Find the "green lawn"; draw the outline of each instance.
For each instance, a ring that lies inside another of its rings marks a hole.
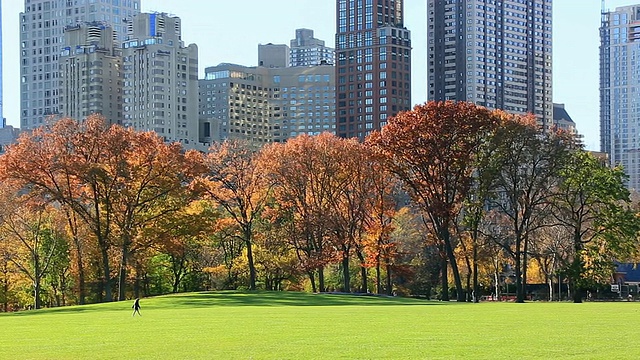
[[[0,359],[439,359],[524,359],[528,358],[545,359],[571,358],[582,359],[640,359],[640,302],[596,303],[575,304],[567,303],[498,303],[464,304],[425,301],[412,299],[290,293],[259,292],[253,293],[221,292],[187,294],[141,299],[142,317],[131,317],[132,301],[34,311],[0,315]]]

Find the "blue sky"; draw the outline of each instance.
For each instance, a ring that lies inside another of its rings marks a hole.
[[[232,1],[212,0],[142,0],[142,11],[162,11],[178,16],[182,19],[183,39],[187,44],[196,43],[199,48],[200,75],[204,74],[204,67],[226,62],[248,65],[255,65],[257,61],[257,44],[262,43],[288,43],[294,36],[295,28],[313,28],[316,37],[324,40],[333,47],[335,30],[335,0],[236,0]],[[554,102],[563,103],[577,125],[588,149],[599,150],[599,97],[598,93],[599,71],[598,55],[601,0],[555,0],[553,6],[553,62]],[[18,55],[19,43],[18,22],[19,12],[23,10],[24,0],[2,0],[4,115],[9,125],[19,126],[19,60]],[[426,0],[405,0],[406,27],[412,32],[413,103],[423,103],[426,99],[426,71],[425,58],[426,36]],[[608,9],[636,3],[632,1],[616,0],[607,0],[606,5]]]

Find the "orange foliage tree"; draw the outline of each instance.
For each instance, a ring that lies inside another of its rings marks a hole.
[[[454,243],[451,232],[453,221],[459,214],[462,203],[471,186],[477,148],[499,123],[495,113],[471,103],[446,101],[448,102],[432,102],[414,107],[412,111],[403,112],[390,119],[387,125],[379,132],[375,132],[368,138],[368,143],[389,160],[391,171],[396,174],[406,187],[415,202],[428,217],[432,230],[436,238],[441,241],[454,276],[458,301],[464,301],[465,297],[454,253]],[[448,300],[448,285],[446,265],[442,272],[443,300]]]
[[[325,291],[324,267],[335,259],[335,252],[329,241],[331,230],[329,219],[331,212],[331,199],[338,196],[339,189],[335,181],[335,176],[342,171],[339,160],[340,148],[340,140],[327,132],[315,137],[302,135],[283,143],[278,143],[267,146],[262,153],[260,160],[266,167],[267,171],[274,182],[274,195],[279,205],[279,216],[289,217],[287,236],[299,259],[303,270],[309,277],[313,291]]]
[[[184,154],[178,144],[165,145],[156,134],[137,132],[117,126],[108,127],[101,116],[93,115],[81,122],[70,119],[62,119],[50,126],[43,127],[22,135],[17,144],[11,146],[0,162],[0,179],[10,179],[34,193],[59,203],[71,212],[67,217],[70,229],[74,229],[78,218],[89,228],[99,254],[104,298],[108,301],[113,300],[112,289],[114,282],[112,265],[114,253],[120,252],[120,283],[119,299],[124,299],[124,281],[128,257],[136,248],[133,243],[140,228],[156,219],[178,209],[182,204],[174,201],[183,197],[182,193],[197,167],[191,167],[192,161],[199,161],[199,157],[190,151]],[[74,240],[78,270],[84,274],[81,252],[83,248],[80,242]],[[142,242],[139,246],[149,245]]]
[[[357,256],[360,267],[361,280],[360,291],[368,291],[368,268],[380,258],[390,222],[387,211],[392,206],[386,188],[389,180],[382,170],[380,162],[368,148],[354,140],[345,140],[326,133],[314,137],[302,135],[283,144],[274,144],[266,148],[261,157],[275,183],[274,194],[278,204],[280,214],[286,214],[290,220],[287,234],[301,262],[303,269],[309,277],[313,290],[325,291],[324,268],[337,261],[341,264],[343,289],[351,292],[350,257]]]
[[[260,216],[269,198],[271,185],[268,178],[256,158],[256,153],[247,143],[236,141],[226,141],[220,144],[213,145],[204,159],[204,163],[207,169],[206,175],[202,176],[199,182],[206,195],[222,208],[225,212],[239,228],[238,236],[244,244],[247,254],[247,259],[249,271],[249,286],[251,290],[256,290],[256,270],[253,256],[254,228],[256,221]]]

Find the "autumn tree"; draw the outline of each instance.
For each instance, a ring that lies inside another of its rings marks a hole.
[[[210,233],[221,216],[217,210],[209,205],[205,200],[192,201],[192,202],[178,211],[153,219],[151,224],[143,229],[140,235],[145,238],[151,238],[155,239],[152,246],[156,251],[168,257],[168,265],[171,275],[171,292],[177,293],[185,281],[190,276],[196,276],[195,271],[200,268],[199,257],[209,239]],[[140,289],[137,285],[134,289],[137,297]],[[142,274],[136,273],[137,282]]]
[[[43,282],[56,255],[61,245],[66,241],[63,236],[64,232],[60,220],[57,216],[57,210],[38,199],[31,198],[27,195],[19,195],[17,191],[11,192],[4,188],[1,192],[3,213],[0,222],[0,236],[6,239],[3,251],[9,260],[21,272],[31,280],[33,288],[33,299],[35,308],[38,309],[42,307],[41,296]]]
[[[183,153],[179,144],[166,145],[155,133],[140,133],[114,125],[109,127],[100,116],[91,116],[82,122],[64,118],[51,125],[36,129],[30,133],[24,133],[17,144],[11,146],[0,162],[0,178],[14,180],[33,193],[59,204],[67,213],[67,221],[73,237],[78,269],[80,273],[81,299],[84,293],[83,245],[78,236],[78,219],[90,229],[100,256],[99,262],[102,269],[103,290],[107,301],[113,300],[112,291],[113,281],[112,256],[115,249],[120,249],[119,286],[118,298],[123,299],[128,256],[135,250],[133,242],[139,229],[154,219],[180,208],[183,204],[175,199],[184,200],[184,191],[192,176],[191,158],[198,160],[192,152]],[[142,247],[149,245],[141,242]]]
[[[397,245],[393,240],[391,235],[395,229],[393,221],[400,196],[399,184],[394,175],[389,172],[383,159],[372,158],[370,177],[368,215],[366,219],[365,253],[367,254],[367,260],[375,268],[377,293],[383,293],[382,267],[386,275],[385,285],[387,296],[392,294],[392,266],[397,255]]]
[[[279,206],[280,217],[288,217],[290,221],[284,222],[287,226],[287,236],[295,250],[303,269],[309,278],[313,291],[325,291],[325,283],[324,268],[335,258],[335,252],[328,239],[332,234],[331,219],[333,199],[337,198],[341,189],[338,178],[344,170],[340,160],[343,155],[343,141],[327,132],[314,137],[302,135],[281,144],[268,145],[261,154],[261,162],[266,165],[267,172],[275,184],[273,194]]]
[[[256,152],[250,148],[248,144],[237,141],[226,141],[222,143],[213,145],[204,159],[204,163],[207,168],[207,173],[202,177],[200,182],[207,196],[223,209],[239,229],[238,237],[242,242],[246,250],[249,273],[249,289],[255,290],[257,277],[253,253],[254,233],[254,226],[269,198],[271,185],[268,178],[256,158]]]
[[[390,240],[394,245],[394,262],[391,267],[393,276],[393,286],[401,294],[409,294],[424,295],[431,297],[433,290],[439,282],[439,276],[441,272],[439,259],[437,255],[437,248],[427,242],[428,233],[419,213],[416,209],[405,206],[399,209],[394,215]]]
[[[118,180],[116,185],[119,191],[115,192],[111,199],[111,209],[112,217],[119,239],[121,261],[119,266],[118,293],[118,300],[125,300],[126,281],[129,257],[134,255],[140,249],[146,249],[156,241],[157,237],[140,236],[144,227],[153,226],[158,218],[169,218],[196,200],[198,193],[189,185],[198,174],[200,157],[192,151],[184,152],[180,143],[166,144],[155,132],[137,132],[132,129],[115,127],[110,130],[120,149],[111,159],[111,177]]]
[[[61,119],[53,125],[35,129],[31,132],[22,134],[17,144],[10,147],[0,161],[0,178],[5,179],[14,179],[24,186],[68,207],[90,228],[99,251],[103,280],[103,291],[107,300],[112,301],[111,263],[110,252],[113,242],[112,234],[113,228],[110,206],[112,196],[119,190],[116,179],[109,174],[110,169],[106,160],[118,145],[111,136],[110,130],[106,126],[103,119],[97,116],[92,116],[81,123],[71,119]]]
[[[438,240],[442,242],[448,262],[452,270],[457,291],[457,301],[464,301],[465,297],[454,252],[455,238],[451,232],[454,219],[458,216],[463,201],[470,189],[474,167],[474,161],[478,147],[498,124],[497,116],[489,110],[470,103],[446,101],[448,102],[432,102],[414,107],[412,111],[403,112],[392,118],[382,130],[371,135],[368,141],[375,149],[389,159],[391,171],[399,177],[415,202],[428,218],[433,233]],[[443,299],[448,301],[448,285],[446,265],[442,272]]]
[[[354,139],[341,139],[339,148],[341,152],[338,161],[341,170],[334,175],[334,185],[337,190],[336,196],[329,198],[331,211],[328,215],[333,233],[332,242],[340,254],[344,291],[351,292],[350,273],[350,259],[354,253],[358,259],[360,270],[360,292],[368,292],[368,281],[365,238],[367,233],[367,226],[371,223],[370,219],[374,212],[373,207],[375,203],[371,192],[374,187],[374,173],[377,159],[373,157],[369,149]]]

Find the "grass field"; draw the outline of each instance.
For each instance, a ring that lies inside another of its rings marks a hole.
[[[635,359],[640,358],[640,302],[596,303],[573,304],[569,303],[495,303],[465,304],[436,302],[411,299],[293,293],[258,292],[254,293],[220,292],[187,294],[141,299],[141,317],[131,317],[132,301],[42,310],[0,315],[0,358],[5,359],[452,359]]]

